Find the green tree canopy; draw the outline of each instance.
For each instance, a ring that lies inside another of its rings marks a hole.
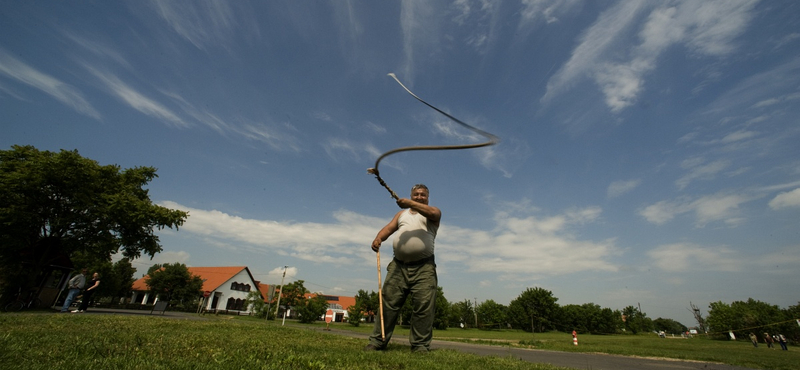
[[[745,337],[752,331],[767,328],[772,325],[786,320],[786,313],[777,306],[749,298],[747,301],[735,301],[731,304],[727,304],[720,301],[710,303],[708,315],[706,321],[710,328],[710,330],[719,336],[726,336],[727,331],[732,330],[737,337]]]
[[[378,312],[379,306],[379,300],[378,293],[374,291],[368,292],[364,290],[358,290],[356,297],[356,305],[360,311],[366,316],[368,322],[374,322],[376,316]]]
[[[329,306],[324,295],[318,294],[314,296],[297,303],[294,307],[299,316],[299,321],[302,323],[313,323],[325,313]]]
[[[153,229],[178,228],[189,215],[183,211],[170,209],[153,204],[144,186],[157,176],[154,167],[139,167],[123,169],[116,165],[100,165],[96,161],[80,156],[76,150],[55,152],[41,151],[31,146],[13,146],[11,150],[0,150],[0,275],[4,276],[2,284],[13,289],[25,282],[32,282],[42,268],[80,251],[109,261],[111,255],[120,251],[125,257],[136,258],[143,254],[152,256],[163,250]]]
[[[305,294],[311,293],[304,286],[304,280],[297,280],[297,281],[285,284],[281,289],[281,305],[288,307],[293,307],[305,304]]]
[[[624,325],[625,329],[635,334],[641,332],[646,332],[651,331],[654,329],[652,320],[646,316],[646,314],[640,311],[637,307],[631,306],[627,306],[621,311],[625,318]]]
[[[558,306],[557,302],[558,298],[554,297],[551,291],[538,287],[536,288],[528,288],[519,296],[510,303],[508,313],[510,321],[515,328],[520,328],[526,331],[537,331],[541,332],[555,328],[555,322],[558,311]]]
[[[160,295],[161,299],[167,299],[170,305],[181,305],[185,306],[196,301],[201,295],[203,283],[202,279],[198,276],[192,275],[184,264],[178,262],[171,264],[156,264],[151,266],[145,279],[146,284],[154,294]]]
[[[482,327],[497,328],[505,328],[507,321],[507,307],[490,299],[483,302],[477,306],[477,312],[479,324]]]
[[[657,331],[663,331],[670,334],[678,334],[685,333],[689,329],[679,322],[672,319],[659,317],[653,321],[654,329]]]

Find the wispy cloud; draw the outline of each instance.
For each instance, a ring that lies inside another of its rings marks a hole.
[[[792,207],[800,207],[800,187],[791,191],[781,193],[774,197],[769,203],[770,207],[775,210]]]
[[[605,59],[604,55],[619,37],[623,31],[633,23],[644,5],[643,1],[622,1],[610,9],[603,12],[595,23],[581,35],[578,46],[574,49],[570,58],[554,75],[547,83],[547,90],[541,101],[546,102],[563,93],[574,85],[578,80],[591,75],[598,65],[597,61]]]
[[[713,247],[709,247],[688,243],[679,243],[660,246],[646,253],[651,259],[653,264],[662,270],[669,272],[683,272],[699,270],[710,271],[737,272],[741,270],[746,265],[744,258],[738,252],[723,246]]]
[[[541,19],[548,23],[558,22],[560,16],[581,5],[581,0],[521,0],[522,8],[520,11],[521,24],[528,24]]]
[[[160,0],[151,0],[149,4],[159,17],[163,20],[179,35],[199,49],[206,50],[212,47],[224,47],[227,39],[231,36],[233,27],[244,20],[235,16],[232,7],[232,3],[220,1],[204,2],[190,2],[186,3]]]
[[[101,119],[101,115],[84,97],[80,90],[36,69],[6,52],[4,49],[0,48],[0,74],[19,82],[39,90],[47,94],[80,113],[96,119]]]
[[[412,86],[415,79],[415,64],[417,61],[417,54],[428,57],[437,52],[440,38],[439,25],[435,16],[436,12],[431,3],[425,1],[401,0],[400,23],[403,36],[403,47],[404,59],[402,69],[404,73],[402,74],[407,83]]]
[[[649,222],[659,225],[665,224],[677,216],[683,214],[692,212],[695,216],[695,226],[702,227],[709,223],[721,221],[730,226],[734,226],[743,221],[740,215],[739,205],[746,203],[755,199],[758,197],[741,194],[734,194],[719,193],[711,195],[705,196],[694,199],[687,197],[681,197],[672,201],[661,201],[643,208],[638,213]]]
[[[103,72],[87,64],[85,66],[91,73],[95,75],[104,86],[106,88],[122,102],[134,109],[144,114],[155,118],[170,125],[177,127],[189,127],[188,123],[173,111],[154,99],[147,96],[130,86],[111,73]]]
[[[704,163],[704,158],[693,158],[683,161],[681,167],[689,171],[688,173],[680,178],[675,182],[679,189],[684,189],[692,182],[698,180],[708,180],[713,179],[720,173],[730,166],[729,160],[719,160],[708,163]]]
[[[547,102],[576,84],[578,80],[589,77],[600,87],[605,97],[605,102],[612,112],[618,112],[635,103],[645,86],[645,76],[656,68],[658,58],[668,47],[678,44],[686,46],[692,53],[717,57],[727,55],[736,49],[735,39],[744,31],[752,17],[752,9],[757,1],[730,2],[722,1],[683,1],[668,4],[633,1],[622,1],[612,8],[602,13],[597,20],[581,37],[579,45],[575,48],[570,59],[550,80],[541,102]],[[649,12],[638,33],[639,42],[628,55],[621,58],[618,54],[607,52],[616,42],[626,42],[623,32],[637,25],[644,10],[653,4],[660,5]]]
[[[354,142],[340,138],[328,138],[322,145],[328,156],[337,161],[346,158],[355,161],[362,161],[368,158],[370,159],[379,157],[382,154],[371,144],[366,144]]]
[[[618,197],[638,187],[642,180],[636,179],[632,180],[616,181],[610,184],[607,190],[607,198],[613,198]]]

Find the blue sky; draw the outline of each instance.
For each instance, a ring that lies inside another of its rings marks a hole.
[[[303,279],[309,289],[327,294],[353,295],[360,289],[377,290],[376,261],[368,245],[398,207],[367,170],[381,153],[402,146],[476,143],[482,139],[411,98],[386,74],[393,72],[420,97],[464,121],[501,137],[498,145],[482,149],[394,154],[381,163],[381,176],[403,197],[415,182],[431,188],[430,202],[444,212],[436,246],[440,283],[449,301],[492,299],[505,305],[530,286],[550,289],[562,305],[592,302],[615,309],[639,304],[650,318],[669,317],[691,326],[690,301],[707,310],[708,302],[756,299],[784,307],[800,302],[800,124],[800,7],[795,1],[455,1],[347,1],[223,2],[123,1],[116,2],[4,1],[0,13],[0,148],[29,144],[43,150],[75,149],[102,164],[157,167],[159,177],[149,185],[151,198],[159,204],[189,211],[190,217],[179,231],[159,232],[165,252],[134,264],[143,273],[153,262],[208,266],[247,265],[260,281],[279,284],[283,266],[289,266],[287,280]],[[391,260],[391,248],[384,248],[383,267]]]

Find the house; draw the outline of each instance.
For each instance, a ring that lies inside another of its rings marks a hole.
[[[203,281],[202,291],[209,296],[203,300],[203,306],[206,311],[214,312],[223,310],[237,312],[243,314],[250,314],[250,307],[246,307],[245,303],[248,293],[252,290],[258,290],[266,303],[271,295],[280,294],[280,289],[254,280],[249,268],[245,266],[235,266],[233,267],[188,267],[189,273],[200,277]],[[334,314],[333,321],[340,322],[346,320],[348,308],[355,304],[355,297],[325,295],[326,300]],[[131,303],[154,304],[159,299],[150,292],[145,282],[146,277],[136,280],[133,284]],[[306,294],[306,298],[314,297],[315,293]],[[274,295],[273,302],[278,298]]]
[[[241,313],[249,314],[250,307],[246,307],[245,303],[248,293],[252,290],[270,289],[255,281],[247,266],[235,266],[231,267],[188,267],[189,273],[200,277],[203,281],[202,291],[207,295],[203,303],[204,310],[214,312],[218,310],[237,311]],[[154,304],[159,299],[150,292],[145,282],[146,276],[133,282],[131,303]]]

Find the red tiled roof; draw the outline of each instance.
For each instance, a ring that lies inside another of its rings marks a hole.
[[[248,268],[245,266],[234,266],[232,267],[188,267],[189,273],[195,276],[198,276],[204,280],[202,291],[213,291],[232,278],[241,271]],[[132,286],[132,289],[136,291],[144,291],[149,290],[144,280],[148,277],[146,276],[135,281]],[[250,274],[248,269],[248,273],[252,280],[252,274]]]

